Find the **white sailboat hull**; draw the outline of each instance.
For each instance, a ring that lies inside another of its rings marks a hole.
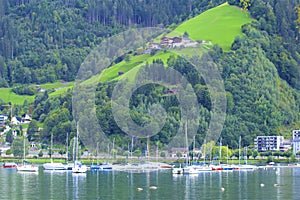
[[[173,174],[183,174],[184,171],[183,168],[173,168],[172,171]]]
[[[45,163],[44,165],[43,163],[43,168],[46,170],[66,170],[66,166],[61,163]]]
[[[87,171],[87,166],[83,165],[79,166],[80,165],[74,165],[76,166],[72,168],[72,173],[86,173]]]
[[[21,166],[17,166],[17,171],[28,172],[38,172],[38,167],[31,165],[23,165]]]

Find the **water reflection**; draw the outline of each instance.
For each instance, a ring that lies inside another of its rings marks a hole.
[[[136,173],[134,172],[98,172],[82,174],[74,174],[64,171],[41,171],[38,173],[20,173],[14,170],[8,170],[0,169],[0,195],[1,199],[102,199],[140,199],[144,200],[151,199],[222,199],[226,200],[237,199],[298,199],[300,193],[299,189],[300,179],[300,168],[289,168],[275,169],[271,169],[261,170],[250,171],[206,172],[194,175],[172,175],[170,171],[152,171]],[[136,188],[144,188],[140,192]],[[259,186],[262,182],[266,187]],[[278,183],[278,187],[273,186]],[[225,190],[221,191],[222,186]]]
[[[85,186],[87,174],[85,173],[72,173],[73,187],[73,194],[72,199],[81,199],[86,196]]]

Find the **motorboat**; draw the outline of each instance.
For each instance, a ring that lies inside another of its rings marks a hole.
[[[17,164],[14,162],[6,162],[3,164],[3,168],[9,169],[13,169],[17,168]]]

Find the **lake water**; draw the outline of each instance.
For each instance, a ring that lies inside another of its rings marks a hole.
[[[39,173],[22,173],[9,169],[0,169],[0,199],[51,199],[55,200],[70,199],[139,199],[143,200],[154,199],[226,199],[230,200],[241,199],[281,199],[285,200],[296,199],[300,199],[300,168],[271,168],[266,170],[260,169],[253,171],[206,172],[198,175],[172,175],[170,171],[138,172],[118,172],[114,171],[106,172],[89,172],[85,174],[74,174],[64,171],[43,171],[40,166]],[[150,189],[149,186],[157,186],[156,190]],[[279,184],[279,187],[274,187],[274,184]],[[144,188],[138,192],[137,188]],[[222,186],[226,191],[221,191]],[[259,186],[263,183],[264,187]]]

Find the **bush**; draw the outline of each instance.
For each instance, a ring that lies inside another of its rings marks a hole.
[[[39,157],[43,157],[43,151],[41,149],[38,154]]]
[[[11,155],[12,153],[12,149],[9,149],[6,151],[6,155]]]
[[[15,87],[11,90],[15,93],[21,95],[31,95],[29,96],[35,95],[38,91],[36,90],[38,89],[33,86],[26,85],[22,85],[20,86]]]
[[[161,152],[160,155],[160,157],[166,157],[166,153],[165,152]]]

